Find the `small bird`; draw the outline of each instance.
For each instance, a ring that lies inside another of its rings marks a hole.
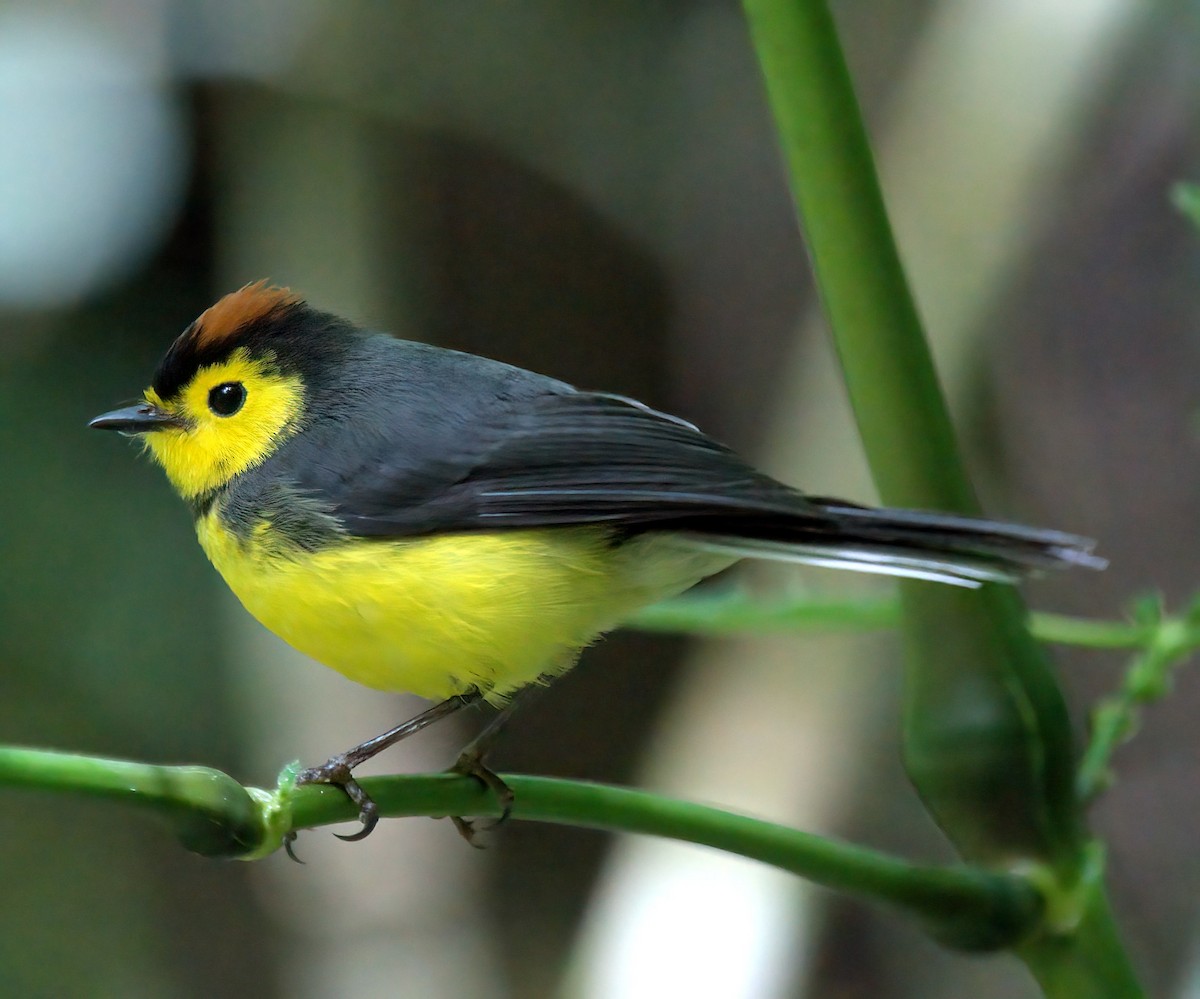
[[[1089,540],[1069,534],[941,513],[871,508],[805,494],[764,474],[687,422],[620,395],[589,391],[494,360],[374,333],[312,307],[287,290],[260,281],[227,295],[203,313],[170,345],[140,403],[96,417],[89,426],[139,437],[191,510],[202,549],[249,612],[297,650],[373,689],[410,692],[440,702],[416,718],[300,774],[299,781],[340,785],[359,807],[362,839],[377,824],[377,808],[351,775],[354,767],[400,739],[476,700],[505,706],[516,692],[570,669],[582,649],[643,605],[674,596],[745,557],[825,565],[968,586],[1015,580],[1031,570],[1067,566],[1104,567]],[[482,740],[466,750],[457,767],[485,781],[508,807],[512,793],[482,764]]]

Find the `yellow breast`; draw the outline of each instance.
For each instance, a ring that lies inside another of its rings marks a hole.
[[[216,510],[197,521],[197,533],[205,552],[243,604],[262,624],[302,652],[364,685],[440,699],[477,687],[492,700],[502,700],[527,683],[569,669],[581,649],[635,608],[684,589],[730,561],[641,540],[612,547],[602,529],[587,527],[448,535],[396,540],[350,540],[314,553],[282,546],[263,523],[243,542],[224,528]]]

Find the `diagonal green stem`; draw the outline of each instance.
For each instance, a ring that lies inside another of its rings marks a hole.
[[[991,585],[971,593],[907,582],[900,588],[908,650],[904,750],[908,771],[929,811],[965,857],[976,858],[1029,857],[1049,864],[1055,875],[1051,897],[1072,900],[1071,910],[1088,914],[1056,936],[1055,945],[1020,952],[1049,995],[1061,996],[1136,996],[1140,989],[1113,930],[1101,879],[1086,879],[1088,843],[1075,787],[1075,755],[1069,716],[1056,679],[1026,625],[1026,610],[1014,589]],[[885,210],[867,138],[832,16],[825,0],[743,0],[788,165],[789,178],[869,464],[885,504],[978,513]],[[1093,961],[1098,947],[1109,959]]]
[[[812,256],[813,267],[876,484],[886,504],[977,513],[980,509],[963,467],[918,314],[891,231],[864,126],[830,12],[823,0],[745,0],[745,7],[789,169],[792,190]]]
[[[1118,690],[1100,701],[1091,713],[1091,737],[1081,760],[1077,781],[1078,797],[1085,805],[1091,803],[1111,782],[1110,761],[1117,748],[1129,739],[1136,730],[1140,708],[1164,696],[1170,688],[1172,671],[1200,648],[1200,631],[1197,627],[1196,611],[1195,606],[1179,618],[1162,618],[1150,630],[1150,637],[1139,654],[1129,663]]]
[[[813,261],[815,273],[872,473],[885,504],[977,513],[979,508],[964,468],[921,325],[890,228],[863,123],[832,18],[823,0],[744,0],[788,165],[791,185]],[[1022,854],[1051,857],[1068,878],[1077,867],[1082,830],[1074,792],[1074,749],[1065,704],[1050,669],[1025,626],[1025,608],[1012,588],[989,585],[974,593],[910,582],[900,587],[909,651],[906,722],[906,757],[912,779],[940,825],[968,857]]]

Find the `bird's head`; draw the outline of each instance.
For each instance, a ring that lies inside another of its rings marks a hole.
[[[100,415],[88,425],[140,437],[155,460],[163,467],[172,485],[186,500],[201,497],[266,459],[280,443],[303,427],[307,391],[321,371],[337,361],[330,352],[337,349],[336,319],[308,308],[301,299],[285,289],[268,286],[265,281],[245,286],[221,299],[187,327],[165,354],[140,404]]]

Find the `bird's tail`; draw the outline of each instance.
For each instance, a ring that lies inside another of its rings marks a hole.
[[[685,533],[688,546],[732,556],[787,561],[942,582],[975,588],[985,582],[1014,582],[1038,570],[1071,567],[1104,568],[1108,561],[1092,553],[1093,540],[1056,531],[943,513],[856,506],[842,501],[805,497],[823,516],[817,518],[748,518],[728,532],[721,530]]]

